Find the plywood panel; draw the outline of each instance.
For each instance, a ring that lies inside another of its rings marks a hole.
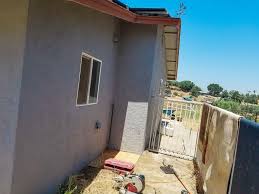
[[[93,161],[89,164],[89,166],[98,168],[102,168],[104,164],[105,160],[112,158],[123,161],[128,162],[135,164],[136,164],[140,156],[140,155],[127,152],[120,151],[114,150],[105,150],[104,152]]]

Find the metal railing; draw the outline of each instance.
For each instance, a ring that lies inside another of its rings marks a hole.
[[[203,103],[195,102],[191,102],[182,100],[168,99],[163,99],[162,110],[162,112],[158,128],[152,129],[152,136],[150,144],[150,150],[187,159],[193,159],[195,156],[197,144],[197,140],[200,126]]]
[[[174,120],[182,124],[186,129],[190,129],[198,131],[200,126],[202,107],[203,107],[203,103],[195,102],[191,101],[165,99],[164,102],[163,109],[162,120],[166,120],[170,121]]]

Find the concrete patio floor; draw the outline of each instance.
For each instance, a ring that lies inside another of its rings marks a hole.
[[[136,163],[135,173],[136,173],[145,175],[146,181],[146,186],[143,194],[181,194],[181,191],[185,189],[180,182],[173,173],[172,170],[164,166],[163,163],[167,165],[171,165],[177,173],[182,181],[186,186],[191,193],[192,194],[198,194],[196,187],[197,186],[196,175],[193,162],[180,159],[160,154],[153,153],[145,151],[140,157]],[[118,175],[108,170],[96,168],[85,169],[84,191],[83,194],[119,194],[113,187],[114,183],[112,179]]]
[[[193,162],[175,158],[174,157],[166,156],[161,154],[157,154],[149,152],[144,152],[138,161],[135,169],[136,173],[140,173],[145,175],[146,179],[146,188],[143,194],[173,194],[180,194],[184,188],[181,183],[176,177],[173,172],[174,169],[182,181],[188,189],[192,194],[197,194],[196,187],[196,179],[194,167]],[[164,164],[173,166],[173,168],[165,167]]]

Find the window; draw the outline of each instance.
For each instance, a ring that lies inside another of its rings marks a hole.
[[[78,88],[77,101],[77,105],[87,105],[94,104],[98,103],[99,83],[100,82],[101,66],[102,62],[99,60],[86,54],[82,54],[81,61],[81,66],[79,84]]]

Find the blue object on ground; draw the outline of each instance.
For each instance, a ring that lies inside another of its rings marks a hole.
[[[176,111],[172,109],[163,109],[163,114],[167,114],[168,116],[173,115],[173,113]]]

